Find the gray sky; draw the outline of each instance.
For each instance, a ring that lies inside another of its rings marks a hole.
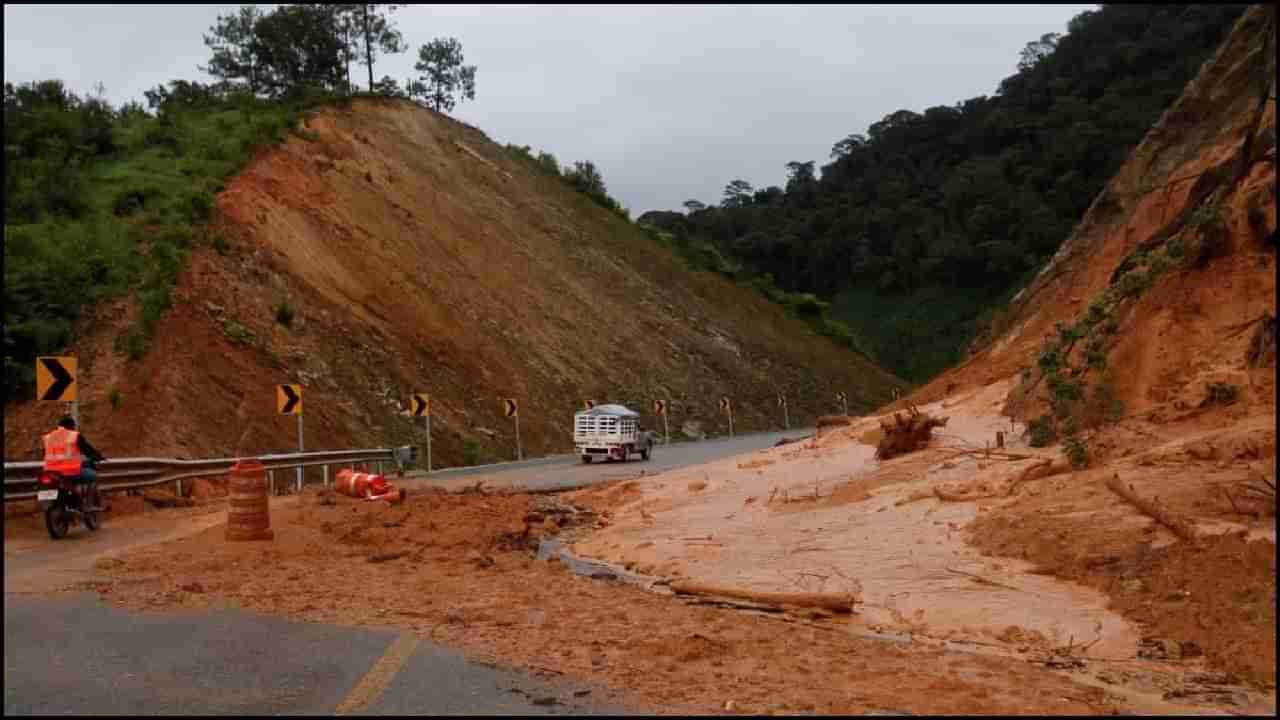
[[[553,152],[563,163],[590,158],[601,169],[611,194],[636,215],[650,209],[678,209],[687,198],[718,204],[726,183],[741,177],[756,186],[783,185],[788,160],[827,162],[831,144],[901,108],[916,111],[994,92],[1000,80],[1014,72],[1021,47],[1047,32],[1063,32],[1070,17],[1097,5],[601,6],[418,5],[400,9],[393,15],[411,50],[375,64],[376,77],[389,74],[402,82],[412,74],[418,46],[438,36],[455,36],[462,42],[467,63],[477,65],[477,100],[459,104],[453,115],[486,131],[497,143],[511,142]],[[201,38],[218,14],[232,11],[236,5],[4,5],[4,75],[9,83],[57,77],[82,94],[101,81],[113,103],[142,98],[142,91],[174,78],[209,80],[195,68],[209,57]],[[368,78],[364,67],[353,69],[353,78]]]

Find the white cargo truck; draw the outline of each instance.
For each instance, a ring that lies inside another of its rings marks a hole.
[[[590,410],[577,412],[574,416],[574,443],[583,463],[591,463],[596,456],[625,461],[632,454],[638,453],[646,462],[650,457],[653,441],[653,433],[641,429],[639,423],[640,415],[623,406],[615,404],[598,405]]]

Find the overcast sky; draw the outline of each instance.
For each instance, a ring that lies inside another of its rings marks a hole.
[[[402,82],[412,74],[418,46],[438,36],[454,36],[462,42],[467,63],[477,65],[477,100],[459,104],[453,115],[486,131],[497,143],[511,142],[553,152],[563,163],[590,158],[601,169],[610,192],[636,216],[650,209],[678,209],[686,198],[717,204],[725,184],[740,177],[758,187],[785,184],[785,164],[791,160],[827,162],[832,144],[899,109],[918,111],[993,92],[1001,80],[1014,72],[1021,47],[1047,32],[1064,32],[1069,18],[1096,5],[606,6],[502,6],[418,5],[399,9],[393,16],[412,50],[375,64],[377,78],[389,74]],[[4,5],[4,76],[9,83],[57,77],[82,94],[101,81],[113,103],[141,99],[144,90],[174,78],[209,80],[195,68],[209,57],[201,38],[218,15],[235,9],[235,5]],[[368,78],[363,68],[352,78]]]

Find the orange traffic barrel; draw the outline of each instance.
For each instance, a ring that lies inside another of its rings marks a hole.
[[[354,472],[349,469],[342,469],[335,478],[335,489],[338,493],[352,497],[366,499],[373,495],[383,493],[388,489],[384,476],[360,472]]]
[[[273,540],[274,534],[270,527],[268,488],[266,468],[255,459],[244,459],[232,468],[229,478],[229,498],[227,527],[225,536],[227,541]]]

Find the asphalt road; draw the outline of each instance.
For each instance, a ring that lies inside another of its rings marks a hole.
[[[95,560],[200,531],[223,520],[221,512],[179,522],[157,518],[153,526],[113,527],[109,520],[97,534],[77,527],[66,541],[7,542],[5,548],[4,713],[49,715],[220,714],[458,714],[513,715],[619,714],[631,712],[606,689],[544,679],[472,662],[447,648],[392,631],[303,623],[231,610],[211,612],[131,612],[115,608],[91,594],[49,596],[46,592],[93,576]],[[582,463],[573,455],[416,475],[404,484],[463,485],[482,477],[488,484],[539,490],[565,488],[679,468],[772,446],[782,437],[801,438],[811,431],[792,431],[655,447],[650,461]],[[291,503],[293,498],[272,498],[275,508]]]
[[[300,623],[235,611],[200,613],[125,612],[105,605],[92,596],[45,599],[5,595],[4,715],[142,715],[419,714],[537,715],[625,714],[623,709],[593,702],[600,689],[545,681],[466,660],[456,652],[391,631]]]
[[[704,441],[655,446],[647,462],[635,456],[625,462],[618,461],[608,462],[598,459],[589,464],[583,464],[578,455],[561,455],[532,460],[466,468],[453,468],[437,471],[429,475],[424,472],[412,472],[407,475],[409,488],[423,482],[452,489],[484,479],[486,485],[496,487],[505,486],[531,490],[547,490],[583,487],[597,482],[634,477],[643,471],[646,476],[684,467],[708,462],[772,446],[785,437],[793,440],[812,436],[813,428],[801,428],[783,432],[762,433]]]

